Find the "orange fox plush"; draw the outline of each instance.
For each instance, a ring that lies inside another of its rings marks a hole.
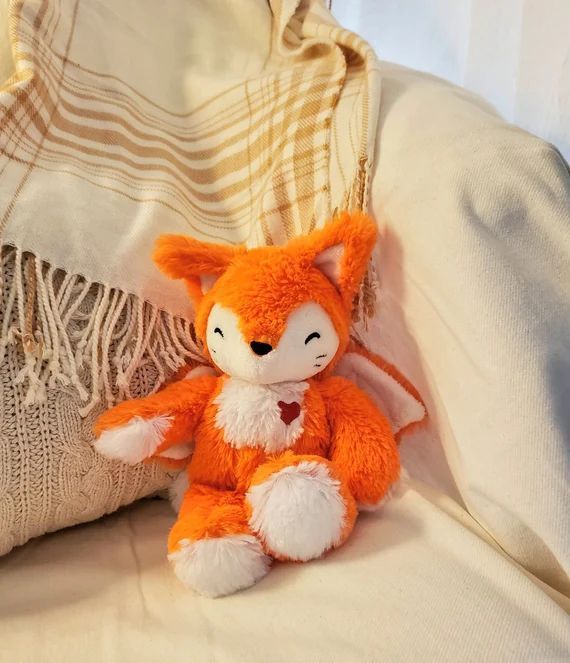
[[[331,373],[348,346],[351,307],[376,239],[376,225],[363,214],[343,214],[322,229],[281,246],[252,249],[215,245],[180,236],[161,236],[154,257],[159,268],[171,278],[184,279],[195,302],[197,333],[220,375],[203,375],[171,384],[155,395],[119,404],[97,420],[95,448],[105,456],[133,464],[149,458],[186,459],[189,484],[168,541],[169,556],[177,576],[185,585],[207,596],[225,595],[254,584],[267,573],[272,559],[303,561],[313,559],[342,544],[350,534],[359,509],[378,506],[400,474],[399,451],[388,420],[354,383]]]

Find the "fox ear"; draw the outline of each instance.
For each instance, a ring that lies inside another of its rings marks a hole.
[[[188,286],[193,297],[198,298],[209,290],[227,268],[239,249],[228,246],[202,242],[192,238],[180,235],[164,235],[158,238],[153,255],[153,260],[164,274],[174,279],[184,279]]]
[[[343,212],[321,230],[313,233],[306,238],[306,249],[311,260],[312,265],[317,268],[333,283],[340,293],[347,310],[351,310],[354,298],[357,292],[367,267],[376,240],[377,230],[375,223],[367,216],[359,212],[353,213]]]

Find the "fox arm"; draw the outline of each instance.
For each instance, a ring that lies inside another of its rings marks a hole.
[[[182,459],[190,454],[189,444],[195,429],[216,386],[217,378],[210,376],[203,376],[173,383],[157,393],[144,398],[122,402],[103,414],[97,421],[94,428],[97,439],[94,445],[96,450],[104,456],[131,464],[135,464],[153,456],[158,456],[170,459]]]
[[[366,394],[350,381],[341,377],[332,377],[319,384],[326,407],[331,433],[331,447],[330,458],[346,481],[353,496],[362,508],[376,506],[384,497],[390,487],[399,477],[400,465],[398,449],[388,421],[380,412]]]

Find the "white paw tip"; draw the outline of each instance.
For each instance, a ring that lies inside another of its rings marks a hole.
[[[261,537],[271,551],[293,560],[304,561],[317,558],[340,541],[345,523],[346,506],[339,490],[340,483],[330,475],[327,467],[320,462],[304,461],[294,466],[284,468],[262,483],[250,488],[247,496],[252,508],[250,525]]]
[[[163,440],[165,433],[171,422],[171,417],[165,416],[160,416],[145,420],[140,417],[135,417],[125,425],[104,431],[94,443],[95,450],[102,455],[113,460],[119,460],[128,464],[134,465],[152,456]]]
[[[173,566],[176,575],[183,585],[210,599],[230,594],[253,585],[268,572],[271,561],[264,552],[258,540],[254,536],[244,534],[217,538],[204,539],[197,541],[182,540],[180,549],[168,556]]]

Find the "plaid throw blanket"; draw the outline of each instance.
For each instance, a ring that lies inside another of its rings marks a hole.
[[[162,232],[186,233],[214,241],[253,245],[279,243],[324,224],[336,208],[365,207],[379,98],[379,70],[373,51],[361,38],[339,27],[320,0],[239,0],[229,3],[218,0],[174,0],[164,3],[142,0],[135,5],[107,0],[22,0],[10,3],[7,27],[13,65],[0,89],[0,221],[3,268],[13,276],[4,284],[6,303],[0,315],[0,346],[21,345],[26,361],[17,379],[27,386],[27,403],[39,402],[54,379],[78,390],[86,413],[103,397],[107,403],[129,395],[129,380],[141,363],[150,362],[158,369],[155,386],[190,357],[199,357],[192,340],[187,295],[179,285],[161,278],[149,260],[153,240]]]

